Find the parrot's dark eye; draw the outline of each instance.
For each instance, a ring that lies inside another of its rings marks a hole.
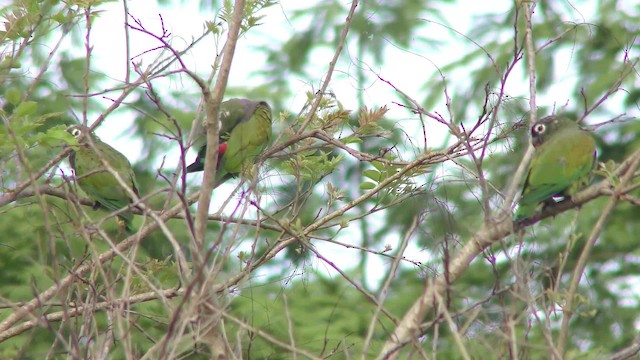
[[[74,128],[73,130],[72,128],[71,134],[76,138],[78,138],[82,133],[80,129]]]
[[[543,124],[535,124],[532,132],[534,135],[538,135],[544,133],[546,129],[546,126]]]

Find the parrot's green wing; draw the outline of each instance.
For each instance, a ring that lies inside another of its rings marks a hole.
[[[232,98],[221,103],[219,116],[220,120],[219,139],[220,144],[226,142],[234,128],[241,123],[248,122],[258,106],[259,102],[241,98]],[[204,145],[201,145],[195,161],[186,168],[188,173],[200,171],[204,171],[204,165],[207,147],[205,141]],[[196,135],[199,140],[193,143],[195,145],[200,144],[203,140],[206,141],[206,132],[204,128],[200,128],[200,133]],[[226,148],[219,148],[218,156],[218,169],[222,160],[222,156]]]
[[[272,127],[271,110],[269,106],[266,102],[261,102],[257,104],[248,121],[237,124],[230,133],[227,142],[227,147],[222,160],[222,164],[221,168],[227,173],[234,174],[240,174],[245,166],[249,166],[253,164],[257,156],[264,150],[270,139],[272,134]]]
[[[247,99],[234,98],[221,103],[220,122],[220,146],[218,150],[218,168],[216,174],[216,186],[233,177],[242,173],[243,169],[252,165],[268,143],[272,134],[272,126],[271,109],[265,101],[254,101]],[[206,154],[206,145],[201,148],[195,161],[187,167],[187,172],[204,171],[204,161]]]
[[[233,98],[222,102],[220,110],[221,111],[220,118],[220,135],[221,139],[226,139],[237,125],[244,122],[248,122],[258,106],[259,106],[260,102],[242,98]]]
[[[519,221],[532,215],[538,203],[549,199],[557,195],[573,195],[566,190],[572,190],[572,186],[588,176],[594,165],[595,141],[588,133],[576,127],[561,131],[538,149],[531,163],[529,172],[526,179],[515,220]]]
[[[126,207],[133,201],[126,191],[102,163],[101,158],[88,144],[80,144],[69,157],[71,165],[74,169],[78,185],[88,196],[101,206],[111,211],[116,211]],[[138,195],[137,186],[134,173],[128,159],[114,148],[94,137],[93,142],[102,157],[119,175],[130,188]],[[118,215],[123,221],[126,229],[131,231],[131,224],[133,216],[129,210]]]

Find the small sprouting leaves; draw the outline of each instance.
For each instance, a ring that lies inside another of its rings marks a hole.
[[[605,178],[612,184],[618,184],[620,181],[619,177],[615,175],[615,170],[619,165],[614,160],[610,160],[606,162],[599,162],[598,167],[594,172],[595,176],[596,174]]]
[[[69,2],[68,0],[68,5],[78,6],[79,7],[85,9],[94,8],[99,6],[105,3],[111,2],[114,0],[70,0]]]
[[[245,5],[243,20],[241,27],[241,32],[247,32],[250,28],[261,25],[260,20],[265,17],[262,15],[257,16],[256,14],[262,9],[276,4],[276,2],[272,0],[255,0],[251,1],[247,1]],[[227,0],[224,4],[224,7],[221,9],[220,18],[224,21],[228,23],[231,21],[233,10],[232,2]]]
[[[207,31],[215,35],[217,35],[221,33],[222,31],[221,23],[216,22],[212,21],[205,21],[205,23],[204,25]]]
[[[348,123],[351,111],[344,108],[341,103],[337,101],[332,95],[327,95],[322,97],[317,109],[313,115],[310,123],[307,129],[311,130],[320,129],[328,133],[333,134],[342,128],[342,126]],[[316,95],[312,92],[307,92],[307,102],[305,106],[305,112],[298,119],[298,123],[301,124],[305,121],[312,104],[315,100]]]
[[[334,171],[337,166],[341,163],[344,158],[342,155],[335,156],[329,153],[322,151],[305,151],[284,162],[282,165],[284,172],[295,176],[301,180],[308,181],[316,181],[328,174]]]
[[[5,30],[0,32],[0,38],[6,38],[13,41],[23,38],[29,38],[32,32],[31,23],[37,15],[31,14],[25,9],[16,9],[11,12],[4,14],[4,22]]]
[[[359,134],[365,134],[376,133],[382,130],[379,124],[389,109],[385,105],[377,109],[368,109],[365,105],[360,111],[358,121],[359,127],[357,131]]]
[[[340,108],[327,112],[323,114],[318,119],[318,124],[321,129],[329,133],[333,133],[337,131],[340,127],[348,121],[350,110],[345,110],[340,107]]]
[[[328,182],[326,187],[327,193],[329,196],[329,200],[328,205],[331,206],[335,204],[336,202],[341,201],[345,198],[345,192],[344,188],[335,188],[331,182]]]
[[[392,176],[396,175],[401,170],[402,166],[396,165],[391,165],[377,161],[370,162],[374,169],[369,169],[364,171],[363,174],[368,180],[363,181],[360,185],[360,189],[365,190],[371,190],[378,186]],[[410,179],[431,171],[429,168],[423,167],[416,167],[407,172],[405,175],[389,183],[385,188],[389,190],[389,193],[404,194],[413,191],[415,188],[415,183]]]

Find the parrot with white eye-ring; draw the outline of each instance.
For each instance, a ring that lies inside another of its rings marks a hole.
[[[591,172],[596,162],[596,142],[589,132],[582,130],[576,122],[564,116],[548,116],[535,123],[531,130],[531,139],[535,152],[530,165],[514,220],[519,222],[533,215],[539,203],[552,203],[555,196],[572,196],[582,187],[588,184]]]
[[[220,112],[220,138],[216,176],[216,187],[231,178],[242,174],[243,170],[254,164],[255,160],[267,146],[272,134],[272,118],[270,106],[265,102],[239,98],[233,98],[221,103]],[[203,171],[206,153],[206,144],[199,151],[196,160],[187,167],[187,173]]]
[[[79,145],[74,147],[73,151],[69,156],[70,165],[74,169],[76,180],[81,189],[95,202],[94,208],[100,206],[112,211],[120,210],[130,205],[133,200],[111,172],[103,165],[102,160],[105,160],[135,194],[139,196],[134,172],[128,159],[121,153],[109,145],[103,142],[96,136],[91,133],[88,128],[80,125],[74,125],[67,128],[68,132],[78,140]],[[132,230],[131,224],[133,217],[132,211],[124,211],[118,215],[121,224],[128,233]],[[92,139],[93,147],[88,140],[88,136]]]

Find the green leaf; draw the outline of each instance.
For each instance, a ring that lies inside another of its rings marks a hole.
[[[360,189],[363,190],[370,190],[376,187],[376,184],[367,181],[360,184]]]
[[[379,171],[373,170],[365,170],[363,173],[363,175],[372,180],[376,182],[380,182],[382,177],[382,175]]]
[[[340,139],[344,145],[345,144],[363,143],[363,141],[361,138],[353,136],[349,136],[342,139]]]
[[[19,116],[26,116],[34,114],[37,110],[37,103],[34,101],[28,101],[20,103],[18,106],[15,111],[15,114]]]
[[[60,146],[60,143],[63,142],[68,145],[77,145],[77,140],[70,134],[66,130],[64,126],[58,126],[51,128],[45,133],[40,134],[38,137],[38,143],[43,146],[51,147],[55,147]]]
[[[61,11],[59,12],[58,12],[52,16],[52,20],[53,20],[59,23],[59,24],[63,24],[67,22],[67,18],[63,12]]]
[[[383,172],[385,168],[387,166],[378,161],[374,161],[370,163],[372,164],[371,165],[375,167],[378,171]]]
[[[5,96],[8,102],[12,104],[13,105],[18,105],[20,102],[22,98],[21,92],[16,88],[15,87],[11,87],[5,92]]]

